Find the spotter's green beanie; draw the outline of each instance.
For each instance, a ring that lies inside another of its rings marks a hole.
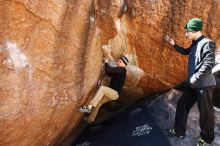
[[[193,18],[192,20],[191,18],[185,26],[185,28],[186,30],[195,32],[203,30],[202,29],[202,27],[203,23],[201,19],[197,18]]]

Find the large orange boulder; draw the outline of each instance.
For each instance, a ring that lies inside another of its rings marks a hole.
[[[123,97],[133,97],[131,101],[137,97],[145,96],[160,91],[168,89],[186,78],[186,62],[187,58],[185,58],[176,53],[175,50],[164,42],[164,36],[168,34],[175,38],[179,44],[186,46],[190,43],[183,38],[184,32],[183,27],[189,18],[196,17],[201,17],[204,21],[204,33],[209,37],[215,40],[218,45],[220,43],[219,32],[220,23],[218,19],[220,16],[220,3],[216,1],[197,0],[196,4],[191,0],[187,1],[131,0],[49,0],[45,1],[35,0],[0,0],[0,103],[0,145],[5,146],[18,146],[59,145],[70,132],[76,128],[83,115],[77,111],[78,107],[91,99],[98,87],[98,83],[101,73],[103,54],[103,48],[107,48],[111,50],[111,55],[116,59],[123,54],[128,56],[131,62],[128,68],[128,75],[124,90]]]

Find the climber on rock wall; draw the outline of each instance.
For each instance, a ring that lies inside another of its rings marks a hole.
[[[105,59],[104,68],[106,74],[111,78],[109,87],[105,86],[100,86],[94,97],[90,102],[88,105],[85,105],[79,108],[79,111],[85,113],[90,113],[90,115],[88,121],[88,122],[92,122],[94,121],[99,109],[101,106],[101,105],[110,100],[114,100],[118,99],[124,85],[126,76],[126,68],[124,68],[128,65],[129,61],[126,56],[123,56],[118,59],[116,66],[113,66],[109,64],[112,59],[112,58],[110,55],[110,53],[108,53],[110,60],[109,59]]]
[[[214,113],[212,103],[212,96],[213,88],[216,84],[215,78],[212,73],[212,69],[215,63],[215,45],[213,41],[205,37],[202,32],[202,27],[203,23],[201,19],[197,18],[194,18],[189,20],[185,27],[185,37],[193,41],[191,45],[187,50],[177,45],[173,39],[168,36],[165,37],[165,40],[176,49],[176,51],[184,55],[189,55],[188,66],[188,79],[179,86],[178,85],[178,89],[182,89],[183,93],[177,104],[174,128],[170,129],[169,132],[171,136],[176,136],[180,138],[184,138],[186,130],[186,126],[188,114],[192,106],[197,102],[200,113],[200,124],[201,132],[200,134],[201,138],[197,141],[197,146],[204,146],[206,143],[211,144],[214,139]]]

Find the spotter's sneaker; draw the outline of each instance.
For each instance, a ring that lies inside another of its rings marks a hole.
[[[197,143],[197,146],[208,146],[206,142],[201,138],[200,138]]]
[[[174,136],[179,138],[184,139],[185,136],[176,134],[175,130],[173,129],[169,129],[168,131],[170,135],[170,136]]]

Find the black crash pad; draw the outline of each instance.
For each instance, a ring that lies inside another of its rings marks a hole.
[[[72,146],[171,146],[167,138],[162,131],[159,126],[155,123],[153,118],[147,109],[146,106],[142,105],[138,105],[129,109],[129,110],[113,118],[108,120],[101,123],[92,125],[83,132],[83,133],[76,141]]]

